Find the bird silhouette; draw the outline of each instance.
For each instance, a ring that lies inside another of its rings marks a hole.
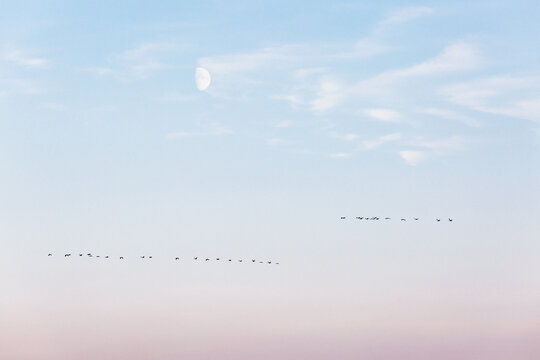
[[[67,257],[71,256],[71,254],[66,254],[63,256]]]
[[[139,257],[143,259],[146,257],[144,256]]]
[[[52,253],[50,253],[46,256],[52,256]]]
[[[83,256],[83,254],[79,254],[79,256]]]
[[[175,260],[179,260],[179,257],[176,257]]]
[[[119,256],[119,259],[123,259],[125,258],[121,256],[120,258]]]
[[[451,222],[454,220],[450,218],[449,217],[448,221]]]
[[[229,262],[233,261],[231,260],[233,259],[228,259]]]
[[[104,257],[108,259],[109,257],[110,256],[106,256]]]
[[[149,259],[152,259],[152,256],[149,256]]]
[[[387,220],[392,219],[390,217],[386,217],[385,220]]]
[[[269,261],[268,260],[268,264],[271,264],[273,262]]]
[[[437,222],[440,222],[442,220],[440,219],[436,219]]]
[[[95,257],[100,258],[100,256],[98,255]]]
[[[341,219],[346,219],[346,217],[342,216]]]
[[[417,221],[418,220],[420,219],[418,218],[412,218]]]
[[[194,257],[194,260],[197,260],[198,258],[199,257]]]
[[[362,220],[364,218],[362,217],[356,217],[357,219]]]
[[[279,265],[279,262],[274,263],[277,265]]]
[[[406,221],[406,219],[402,218],[401,217],[401,221]]]
[[[216,258],[217,261],[221,260],[219,259],[221,258]]]
[[[252,259],[252,262],[255,263],[257,261],[254,259]]]
[[[242,262],[244,261],[240,259],[240,260],[237,261]]]
[[[209,261],[211,259],[206,258],[205,261]]]

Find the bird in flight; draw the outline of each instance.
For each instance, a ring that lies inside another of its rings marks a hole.
[[[241,260],[237,260],[240,262],[244,261],[240,259]]]
[[[221,260],[219,259],[221,258],[216,258],[217,261]]]
[[[342,216],[341,219],[346,219],[346,217]]]
[[[71,256],[71,254],[66,254],[63,256],[67,257]]]
[[[142,259],[146,258],[144,257],[146,256],[141,256]]]
[[[417,221],[418,220],[420,219],[418,218],[412,218]]]
[[[108,259],[109,257],[110,256],[106,256],[104,257]]]
[[[449,217],[448,221],[451,222],[454,220],[450,218]]]
[[[199,257],[194,257],[194,260],[197,260],[198,258]]]
[[[436,219],[437,222],[440,222],[442,220],[440,219]]]
[[[252,259],[252,262],[255,263],[257,261],[254,259]]]
[[[83,254],[79,254],[79,256],[83,256]]]
[[[120,256],[119,259],[124,259],[124,257]]]
[[[390,217],[386,217],[385,220],[390,220],[391,218]]]
[[[52,256],[52,253],[49,253],[48,256]]]
[[[211,259],[207,258],[206,257],[205,261],[209,261]]]
[[[179,260],[179,257],[176,257],[175,260]]]
[[[356,219],[362,220],[364,218],[362,217],[356,217]]]
[[[406,219],[402,218],[401,217],[401,221],[406,221]]]

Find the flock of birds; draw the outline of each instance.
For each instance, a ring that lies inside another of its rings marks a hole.
[[[381,218],[376,216],[372,217],[364,217],[356,216],[358,217],[354,217],[358,220],[371,220],[376,221],[381,220]],[[421,218],[413,217],[413,221],[419,221],[420,219]],[[343,220],[347,219],[347,217],[345,216],[341,216],[340,219]],[[448,222],[452,222],[455,220],[452,218],[448,218]],[[436,218],[435,221],[437,222],[441,222],[441,218]],[[407,219],[405,218],[400,218],[400,221],[407,221]],[[391,220],[391,218],[389,217],[385,217],[384,220]]]
[[[235,261],[241,263],[245,261],[242,259],[234,259],[234,260],[230,258],[226,259],[219,258],[206,258],[194,257],[193,260],[195,261],[199,260],[207,262],[210,261],[219,261],[223,260],[223,262],[231,262]],[[272,264],[279,265],[279,262],[267,261],[258,260],[254,259],[250,259],[252,263],[268,264]],[[114,258],[107,255],[103,256],[98,255],[94,255],[91,253],[86,253],[86,257],[93,258],[106,258],[104,259]],[[142,255],[139,259],[153,259],[153,256]],[[63,257],[70,257],[73,255],[70,253],[66,253]],[[123,256],[119,256],[118,259],[123,260],[127,258]],[[52,257],[54,253],[48,253],[47,257]],[[182,259],[179,257],[175,257],[174,260],[179,261]],[[83,253],[79,253],[78,256],[81,257],[85,256]],[[250,262],[247,259],[246,262]]]

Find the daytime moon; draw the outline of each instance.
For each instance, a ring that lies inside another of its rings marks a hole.
[[[205,69],[201,67],[197,67],[195,71],[195,79],[196,85],[198,90],[203,91],[207,89],[211,82],[211,77],[209,72]]]

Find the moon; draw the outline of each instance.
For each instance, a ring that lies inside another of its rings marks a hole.
[[[195,71],[195,80],[196,86],[198,90],[202,91],[206,90],[209,86],[211,82],[211,78],[210,74],[206,69],[201,67],[197,67]]]

